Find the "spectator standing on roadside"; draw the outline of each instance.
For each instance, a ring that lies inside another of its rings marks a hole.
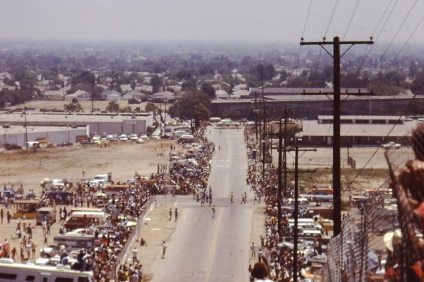
[[[134,265],[137,260],[138,252],[138,251],[136,247],[134,247],[134,249],[132,251],[132,262]]]
[[[162,254],[161,258],[164,259],[165,258],[166,250],[167,247],[165,241],[163,241],[162,248]]]
[[[1,209],[0,214],[1,224],[3,224],[4,215],[4,211],[5,210]]]

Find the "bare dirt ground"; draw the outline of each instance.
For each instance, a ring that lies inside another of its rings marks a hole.
[[[43,178],[56,179],[70,178],[75,179],[82,178],[82,171],[85,170],[85,178],[92,178],[96,175],[111,172],[113,180],[118,181],[123,181],[134,176],[136,172],[141,175],[147,175],[157,171],[157,163],[168,163],[168,154],[170,150],[171,144],[174,145],[175,141],[165,140],[150,140],[143,144],[139,144],[127,141],[125,142],[112,142],[106,147],[101,148],[96,145],[82,145],[78,144],[68,147],[63,147],[39,149],[35,152],[22,150],[18,151],[9,151],[0,153],[0,184],[5,184],[9,188],[12,184],[15,187],[22,185],[26,193],[29,189],[33,189],[36,193],[41,193],[40,182]],[[163,151],[163,156],[156,156]]]

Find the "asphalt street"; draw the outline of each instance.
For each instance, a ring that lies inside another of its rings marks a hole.
[[[242,130],[230,129],[211,129],[207,137],[216,144],[216,152],[213,158],[212,170],[209,180],[209,184],[212,188],[214,203],[216,207],[216,216],[212,219],[212,209],[207,205],[201,208],[200,203],[190,197],[177,197],[172,205],[182,211],[174,230],[167,240],[167,253],[163,260],[159,255],[152,264],[153,281],[248,281],[249,249],[252,230],[253,216],[255,208],[253,204],[253,194],[245,181],[247,166],[247,160],[246,149]],[[248,204],[240,204],[241,198],[243,192],[247,192]],[[234,204],[230,202],[230,192],[234,193]]]

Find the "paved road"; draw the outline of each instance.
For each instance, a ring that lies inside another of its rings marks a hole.
[[[212,169],[209,183],[212,187],[214,198],[214,203],[217,207],[216,217],[212,219],[212,209],[207,206],[203,207],[190,197],[177,197],[175,205],[181,211],[175,231],[167,241],[168,248],[165,260],[158,257],[152,265],[153,281],[248,281],[249,249],[253,218],[253,196],[245,182],[247,164],[246,149],[244,143],[242,130],[228,129],[211,129],[209,137],[216,145],[216,154],[214,155]],[[248,204],[240,204],[242,192],[248,192]],[[230,192],[234,192],[235,204],[230,203]]]

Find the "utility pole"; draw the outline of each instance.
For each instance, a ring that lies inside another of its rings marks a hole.
[[[296,262],[298,261],[298,226],[299,206],[299,200],[298,202],[299,194],[299,187],[298,182],[299,172],[305,173],[306,172],[316,172],[313,170],[309,170],[299,171],[298,164],[299,155],[299,151],[307,152],[308,151],[316,151],[316,148],[312,149],[299,149],[296,143],[295,148],[288,148],[283,151],[295,151],[295,168],[294,173],[295,183],[294,198],[295,202],[294,209],[294,218],[293,237],[294,241],[293,256],[293,282],[297,282],[298,272],[298,267]]]
[[[341,172],[340,149],[340,124],[341,102],[340,95],[341,97],[340,88],[340,59],[353,45],[364,44],[373,44],[372,37],[370,37],[370,41],[340,41],[339,37],[335,36],[333,41],[326,41],[324,36],[323,41],[315,42],[304,42],[302,37],[301,40],[300,45],[319,45],[333,58],[334,64],[333,84],[334,86],[333,93],[318,93],[319,96],[323,94],[328,95],[333,95],[333,209],[334,231],[334,236],[341,234]],[[341,56],[340,52],[340,45],[351,45]],[[323,47],[325,45],[333,45],[333,55]],[[306,93],[309,95],[316,95],[317,93]]]
[[[91,95],[92,107],[92,114],[94,111],[94,90],[95,80],[95,76],[93,72],[92,77],[92,91]]]
[[[281,206],[282,184],[282,173],[284,168],[284,193],[287,189],[286,184],[287,179],[286,162],[286,150],[287,128],[287,105],[285,105],[284,126],[284,149],[283,146],[282,125],[282,121],[283,120],[279,119],[279,131],[278,160],[278,193],[277,197],[278,205],[278,221],[277,219],[278,227],[278,233],[280,237],[282,233],[281,230],[281,221],[282,213]],[[282,152],[284,152],[284,159],[283,159]],[[283,162],[284,160],[284,167],[283,166]]]

